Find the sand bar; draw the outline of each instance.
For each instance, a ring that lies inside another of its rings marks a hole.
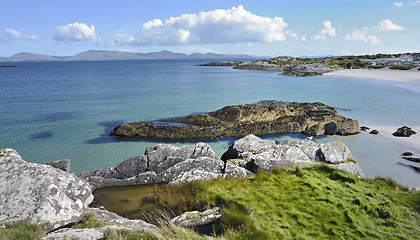
[[[357,78],[365,79],[382,80],[386,81],[407,82],[420,81],[420,71],[415,68],[411,70],[402,70],[380,69],[347,69],[339,70],[329,73],[323,75],[330,76],[339,76]]]

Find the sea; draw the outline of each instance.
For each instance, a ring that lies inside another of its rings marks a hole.
[[[71,171],[77,174],[114,165],[134,156],[143,155],[146,148],[161,143],[180,145],[193,144],[198,141],[164,141],[125,139],[116,139],[108,135],[117,124],[138,121],[150,121],[213,111],[225,106],[269,100],[300,102],[320,102],[336,107],[340,114],[358,120],[361,126],[420,126],[420,82],[406,83],[392,82],[331,76],[301,77],[279,76],[278,72],[243,70],[236,70],[231,67],[205,67],[197,65],[222,59],[189,60],[68,61],[1,63],[17,65],[17,68],[0,68],[0,148],[15,148],[27,162],[42,163],[62,159],[71,159]],[[417,165],[400,158],[403,152],[410,151],[419,156],[418,148],[396,144],[393,139],[362,132],[352,136],[326,136],[314,138],[315,142],[341,141],[347,145],[365,172],[366,177],[389,177],[406,187],[420,187],[420,174],[406,164]],[[237,138],[223,138],[214,140],[202,140],[210,145],[220,157]],[[308,136],[298,134],[267,135],[263,137],[281,142],[291,138],[304,139]]]

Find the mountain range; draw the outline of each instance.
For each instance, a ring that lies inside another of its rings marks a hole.
[[[128,60],[151,59],[228,59],[255,59],[255,56],[239,54],[226,54],[204,53],[206,54],[198,53],[189,54],[180,53],[176,53],[164,50],[158,52],[142,53],[137,53],[121,51],[111,51],[93,50],[89,50],[91,51],[82,52],[72,56],[55,56],[31,53],[25,52],[19,53],[9,57],[0,57],[0,61],[4,62],[15,61],[69,61],[110,60]]]

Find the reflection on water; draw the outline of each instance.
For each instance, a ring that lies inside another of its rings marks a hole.
[[[173,210],[159,204],[154,201],[154,192],[159,188],[165,186],[165,184],[152,184],[150,185],[127,186],[102,188],[95,190],[93,194],[96,200],[109,211],[116,213],[121,216],[131,219],[139,219],[156,224],[156,222],[159,218],[168,217],[172,218],[176,216],[176,211]]]

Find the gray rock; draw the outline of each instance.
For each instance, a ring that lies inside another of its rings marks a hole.
[[[184,227],[192,227],[209,224],[214,222],[222,216],[221,212],[219,207],[214,207],[214,208],[203,211],[204,212],[194,211],[186,212],[172,219],[171,218],[171,222],[177,225]]]
[[[349,149],[341,142],[335,141],[336,142],[331,142],[324,144],[319,144],[320,150],[316,152],[318,156],[321,161],[334,164],[337,163],[341,163],[346,161],[349,159],[354,159]]]
[[[188,159],[184,161],[178,163],[166,170],[156,175],[155,183],[161,183],[174,181],[182,174],[190,171],[196,169],[200,169],[208,172],[217,174],[222,173],[224,166],[224,162],[219,159],[207,157],[199,157],[195,159]]]
[[[397,129],[393,134],[394,136],[399,137],[411,137],[409,136],[413,135],[417,133],[409,127],[405,126],[402,127]]]
[[[97,229],[89,228],[83,229],[67,228],[63,228],[56,231],[50,233],[46,236],[41,239],[44,240],[94,240],[103,239],[104,236],[103,229]]]
[[[222,173],[217,173],[211,172],[201,168],[196,168],[187,172],[183,172],[179,175],[174,178],[169,184],[170,185],[181,185],[186,183],[189,182],[214,178],[223,177]]]
[[[48,165],[31,163],[24,161],[14,149],[4,149],[0,151],[0,224],[21,222],[24,221],[41,225],[47,231],[51,231],[60,227],[79,221],[82,217],[84,211],[93,199],[89,184],[71,173],[68,173]]]
[[[103,229],[110,228],[134,230],[137,230],[150,231],[158,229],[155,225],[146,222],[141,220],[131,220],[120,216],[114,213],[108,211],[104,208],[103,207],[99,208],[90,208],[85,212],[93,212],[99,220],[100,220],[113,224],[108,226],[103,227]]]
[[[159,173],[164,171],[178,163],[186,160],[187,159],[194,159],[199,157],[203,157],[218,158],[214,152],[209,145],[201,142],[193,146],[184,146],[178,147],[168,144],[159,144],[152,147],[147,148],[145,153],[148,159],[149,166],[150,170]]]
[[[347,171],[359,177],[364,175],[360,167],[354,159],[349,149],[342,142],[332,142],[325,144],[317,144],[311,141],[289,140],[282,144],[275,145],[274,141],[268,140],[263,140],[253,135],[249,135],[234,142],[225,154],[221,158],[229,163],[230,156],[234,159],[243,159],[241,160],[233,160],[234,164],[245,168],[250,171],[255,173],[260,169],[268,172],[274,168],[291,168],[305,166],[320,163],[325,163],[337,168]]]
[[[225,169],[223,176],[223,178],[232,178],[230,177],[237,178],[247,178],[249,174],[251,176],[252,176],[256,175],[242,167],[240,167],[236,165],[231,164],[227,163]]]
[[[49,165],[55,168],[60,169],[66,172],[70,172],[70,159],[65,159],[63,160],[58,160],[50,162],[44,163],[47,165]]]

